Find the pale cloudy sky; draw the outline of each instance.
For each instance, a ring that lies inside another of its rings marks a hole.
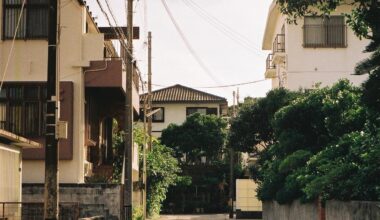
[[[175,28],[160,0],[135,0],[134,21],[135,26],[140,26],[141,40],[134,41],[135,53],[141,70],[145,73],[147,62],[147,48],[144,44],[145,39],[144,30],[152,31],[153,41],[153,62],[152,67],[153,71],[153,84],[166,86],[180,84],[225,97],[232,103],[232,91],[238,87],[211,89],[196,88],[203,87],[234,84],[264,79],[266,52],[261,51],[261,45],[269,6],[272,0],[166,0],[168,6],[180,28],[197,54],[214,77],[212,77],[203,70],[191,54]],[[247,85],[239,86],[241,100],[246,96],[252,96],[256,97],[263,96],[270,88],[270,82],[266,81]],[[113,12],[117,18],[119,25],[126,25],[124,0],[109,0]],[[99,26],[108,26],[95,0],[87,0]],[[146,22],[144,22],[144,7],[146,12]],[[104,0],[100,1],[106,10]],[[153,89],[163,88],[154,85]],[[194,2],[197,6],[188,1]],[[233,33],[228,27],[234,30]]]

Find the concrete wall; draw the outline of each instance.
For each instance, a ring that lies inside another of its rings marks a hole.
[[[325,207],[325,213],[323,217],[323,213],[317,203],[300,204],[298,200],[289,205],[280,205],[276,202],[263,202],[263,220],[293,220],[298,219],[317,220],[321,219],[330,220],[375,220],[380,219],[380,202],[352,201],[348,202],[336,201],[327,201]]]
[[[80,217],[87,217],[103,215],[107,219],[120,219],[120,210],[122,202],[121,194],[122,190],[121,185],[113,184],[60,184],[59,195],[59,201],[62,203],[66,202],[71,203],[79,203],[80,213]],[[44,192],[44,188],[43,184],[23,184],[22,193],[22,198],[23,202],[43,202]]]
[[[326,206],[326,220],[375,220],[380,219],[380,202],[369,202],[353,201],[349,202],[333,201],[327,201]]]
[[[263,220],[298,220],[296,219],[303,220],[318,220],[318,208],[316,204],[300,204],[300,201],[296,201],[289,205],[281,205],[276,202],[263,202]]]
[[[186,108],[189,107],[202,107],[213,108],[217,108],[219,115],[220,109],[220,108],[219,104],[208,103],[202,104],[182,103],[184,104],[153,104],[153,107],[164,107],[165,109],[164,122],[153,122],[152,125],[152,131],[153,136],[158,137],[162,136],[161,135],[161,131],[167,127],[168,125],[172,123],[177,124],[182,124],[186,119]]]

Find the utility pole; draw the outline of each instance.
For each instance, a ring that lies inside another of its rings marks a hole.
[[[151,32],[148,32],[148,94],[144,100],[144,138],[145,136],[145,132],[146,120],[148,117],[148,151],[150,151],[152,147],[152,115],[150,114],[152,110],[151,101],[151,86],[152,82],[151,75],[152,77],[151,68]],[[144,185],[143,196],[143,219],[145,220],[147,217],[146,205],[147,203],[147,177],[146,150],[147,152],[146,147],[144,144],[143,153],[143,169],[144,167],[143,174],[143,181]],[[148,103],[148,107],[146,106]]]
[[[149,114],[152,110],[152,37],[151,32],[148,32],[148,112]],[[154,116],[152,116],[148,118],[148,131],[149,139],[148,146],[149,152],[152,148],[152,117]]]
[[[232,146],[230,146],[230,173],[229,190],[229,194],[230,200],[229,205],[230,203],[229,219],[234,218],[233,202],[234,200],[234,150]],[[236,116],[236,110],[235,106],[236,94],[234,90],[233,92],[233,107],[232,105],[233,110],[232,114],[232,118],[235,118]]]
[[[44,219],[49,220],[57,220],[59,214],[58,201],[58,139],[56,133],[56,128],[58,119],[57,116],[57,110],[58,112],[57,103],[59,100],[57,95],[57,91],[59,87],[59,83],[57,83],[57,71],[56,67],[57,57],[57,0],[50,0],[49,3],[48,38],[48,60],[47,83],[47,95],[46,126],[46,132],[45,136],[46,140],[45,147],[45,174],[44,197],[45,201],[44,208]]]
[[[132,203],[133,199],[132,166],[133,144],[133,114],[132,99],[133,67],[133,4],[133,0],[128,0],[127,5],[127,39],[128,37],[127,46],[126,74],[126,88],[125,113],[125,134],[124,139],[125,145],[124,154],[124,170],[126,175],[124,175],[125,190],[124,195],[124,217],[128,220],[132,220]],[[125,161],[126,157],[128,161]]]

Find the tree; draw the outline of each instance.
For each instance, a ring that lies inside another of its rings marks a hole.
[[[342,80],[333,86],[315,90],[305,93],[288,105],[280,109],[274,114],[274,118],[272,124],[274,131],[273,137],[274,141],[259,157],[258,162],[254,168],[255,178],[259,183],[258,195],[260,199],[265,200],[275,199],[280,203],[287,203],[292,201],[297,198],[308,199],[315,199],[315,193],[305,193],[313,190],[307,190],[308,184],[321,175],[311,167],[307,166],[312,158],[320,152],[325,150],[329,146],[338,142],[341,137],[348,133],[360,131],[364,129],[366,120],[366,111],[360,103],[361,91],[360,89],[351,85],[347,80]]]
[[[250,105],[246,105],[241,108],[237,117],[232,121],[229,136],[229,143],[236,151],[253,153],[258,154],[262,149],[274,143],[272,122],[275,114],[279,109],[287,105],[297,97],[297,93],[288,91],[288,90],[281,88],[270,91],[265,98],[261,98],[257,100]]]
[[[196,113],[187,117],[186,121],[181,125],[170,124],[167,128],[162,131],[161,140],[162,143],[167,146],[173,148],[178,158],[181,158],[185,153],[188,163],[199,162],[202,156],[206,156],[208,160],[216,159],[222,152],[227,134],[226,131],[227,124],[225,120],[214,115],[204,115]]]

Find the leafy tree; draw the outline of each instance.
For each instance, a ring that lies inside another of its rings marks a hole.
[[[186,121],[181,125],[170,124],[167,128],[162,131],[161,142],[165,145],[173,148],[178,158],[181,158],[185,153],[188,163],[199,161],[201,156],[206,156],[208,160],[217,158],[222,152],[224,146],[227,133],[226,130],[227,125],[226,121],[214,115],[204,115],[196,113],[187,117]]]
[[[179,175],[181,171],[177,160],[174,156],[174,153],[172,149],[162,145],[159,141],[155,140],[153,144],[152,150],[147,155],[147,175],[148,179],[147,186],[147,209],[149,216],[156,216],[160,213],[163,201],[166,199],[166,195],[170,186],[175,185],[180,179]],[[187,178],[186,181],[190,181]]]
[[[276,141],[266,149],[260,156],[258,162],[253,170],[259,183],[258,197],[263,200],[274,199],[281,203],[291,202],[293,199],[300,198],[304,200],[316,198],[305,193],[312,191],[304,189],[319,173],[312,173],[316,170],[306,166],[309,162],[310,158],[322,151],[327,147],[338,142],[340,137],[348,133],[364,129],[366,118],[366,111],[360,104],[361,90],[351,85],[347,80],[343,80],[333,86],[315,90],[306,93],[275,113],[272,125],[274,129],[273,139]]]
[[[229,144],[236,150],[242,152],[258,153],[264,148],[274,143],[274,140],[272,123],[274,115],[279,109],[287,105],[297,97],[297,93],[288,91],[288,90],[281,88],[270,91],[265,98],[261,98],[257,100],[251,105],[243,106],[238,115],[232,122],[229,137]]]

